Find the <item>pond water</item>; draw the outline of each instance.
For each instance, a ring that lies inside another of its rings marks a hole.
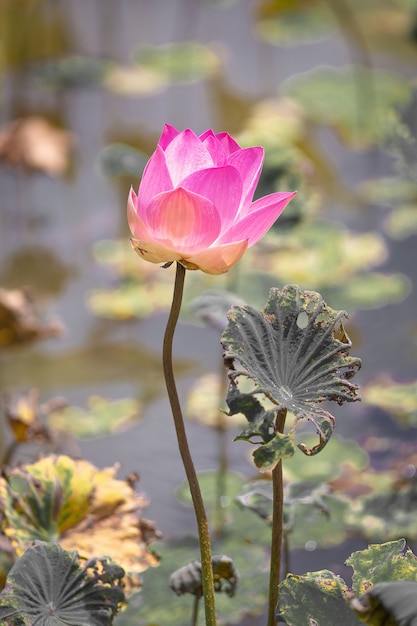
[[[32,286],[41,309],[60,318],[66,330],[61,336],[0,355],[0,384],[2,389],[38,387],[43,400],[62,395],[71,403],[83,406],[92,394],[113,398],[135,396],[145,401],[144,418],[126,432],[79,443],[79,453],[101,467],[121,463],[120,476],[136,471],[151,502],[145,516],[156,521],[166,538],[195,528],[193,512],[176,502],[173,491],[184,478],[163,383],[160,355],[167,314],[159,313],[141,321],[117,322],[94,317],[87,306],[87,295],[94,288],[111,286],[117,280],[92,257],[92,246],[100,240],[126,237],[126,254],[131,254],[125,217],[125,203],[129,182],[115,183],[102,177],[96,167],[97,156],[113,136],[145,131],[156,138],[164,122],[201,132],[210,126],[219,130],[225,119],[216,106],[219,96],[245,104],[252,99],[274,95],[285,78],[322,64],[342,65],[351,61],[345,40],[340,36],[299,46],[275,48],[255,39],[252,30],[252,1],[228,2],[221,8],[191,0],[160,0],[146,1],[62,0],[58,4],[66,16],[74,53],[96,56],[103,55],[127,63],[134,48],[141,44],[155,44],[192,39],[204,42],[215,42],[225,60],[221,80],[175,85],[147,97],[121,96],[100,88],[44,89],[24,77],[18,90],[9,75],[3,88],[1,121],[5,125],[16,112],[16,99],[21,110],[58,111],[75,138],[75,171],[69,180],[21,171],[6,165],[0,166],[0,283],[6,287]],[[392,371],[399,379],[415,377],[415,344],[410,340],[411,324],[417,305],[416,293],[412,289],[404,303],[356,313],[352,324],[358,343],[354,352],[364,359],[359,381],[368,380],[382,371]],[[175,352],[179,368],[179,390],[182,398],[198,374],[218,369],[221,348],[215,331],[183,321],[176,332]],[[356,184],[362,177],[390,172],[391,162],[374,151],[359,155],[344,148],[328,131],[323,131],[324,144],[346,184]],[[217,467],[217,436],[190,422],[187,429],[198,470]],[[382,271],[398,271],[416,279],[415,238],[411,237],[400,242],[388,240],[389,254]],[[338,204],[328,213],[356,230],[380,229],[381,215],[377,210],[349,212]],[[298,551],[293,565],[296,572],[312,569],[320,556],[320,567],[331,567],[335,561],[342,562],[349,552],[340,550],[323,563],[321,555]],[[338,409],[338,433],[355,436],[363,425],[361,408]],[[233,432],[228,446],[230,467],[250,475],[252,471],[241,443],[232,443]],[[365,427],[371,429],[380,417],[376,412]]]

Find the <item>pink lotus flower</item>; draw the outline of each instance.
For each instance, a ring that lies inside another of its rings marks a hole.
[[[137,196],[131,188],[128,201],[128,222],[133,235],[132,246],[138,255],[153,263],[162,263],[178,261],[188,269],[199,269],[210,274],[219,274],[227,271],[238,262],[248,247],[256,243],[268,230],[296,193],[278,192],[251,202],[261,172],[264,152],[262,147],[241,148],[228,133],[214,133],[211,129],[198,136],[189,128],[181,132],[169,125],[165,125],[156,149],[145,168]]]

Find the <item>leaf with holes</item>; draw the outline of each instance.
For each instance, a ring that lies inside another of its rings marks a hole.
[[[33,545],[17,560],[8,575],[5,589],[0,594],[0,619],[3,626],[30,626],[34,624],[41,626],[110,626],[121,605],[126,601],[121,583],[125,571],[106,558],[89,560],[80,568],[77,552],[66,552],[58,544],[35,541]]]
[[[357,386],[349,381],[361,366],[360,359],[349,356],[351,344],[342,324],[346,312],[331,310],[319,293],[301,290],[295,285],[288,285],[281,290],[271,289],[267,303],[261,312],[249,306],[233,306],[228,315],[229,323],[222,336],[225,363],[229,370],[230,382],[227,399],[230,415],[241,411],[246,417],[250,426],[238,437],[253,442],[253,437],[258,437],[261,444],[274,452],[266,455],[257,451],[257,465],[263,469],[271,469],[279,459],[292,454],[294,450],[292,443],[296,426],[302,420],[308,420],[313,424],[319,437],[319,443],[311,448],[301,442],[298,446],[309,457],[317,453],[325,446],[333,431],[334,417],[317,405],[322,402],[332,400],[339,404],[359,400]],[[286,436],[278,432],[275,424],[278,411],[289,410],[296,417],[294,425]],[[252,379],[256,387],[248,393],[241,393],[239,387],[240,378]],[[257,395],[263,396],[273,406],[267,408],[257,399]]]

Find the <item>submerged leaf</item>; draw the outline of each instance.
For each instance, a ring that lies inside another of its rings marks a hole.
[[[106,558],[93,559],[81,567],[78,560],[78,553],[65,551],[58,544],[35,541],[17,561],[9,572],[5,589],[0,594],[0,619],[3,626],[31,626],[35,624],[42,626],[111,626],[114,618],[125,598],[121,583],[124,573],[123,569],[115,565]]]
[[[319,438],[319,443],[311,448],[302,443],[297,446],[307,455],[316,454],[325,446],[332,433],[334,417],[316,405],[329,399],[341,404],[345,401],[355,401],[359,399],[357,388],[350,380],[360,367],[360,360],[349,356],[351,343],[342,325],[346,312],[332,310],[317,292],[301,291],[296,285],[288,285],[281,290],[271,289],[268,302],[261,312],[249,306],[234,306],[229,313],[229,324],[222,336],[225,363],[229,370],[230,383],[227,401],[231,414],[243,412],[250,426],[238,437],[250,441],[255,436],[259,437],[266,451],[256,451],[258,467],[270,468],[281,458],[292,455],[294,451],[293,441],[295,428],[300,420],[309,420],[314,426]],[[277,432],[275,421],[277,413],[282,410],[289,410],[296,418],[294,426],[286,436]],[[240,377],[251,379],[256,386],[250,393],[243,393],[239,390],[238,381]],[[272,403],[272,408],[265,409],[256,396],[261,394]]]

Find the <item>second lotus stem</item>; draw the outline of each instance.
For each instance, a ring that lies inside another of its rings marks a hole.
[[[284,504],[283,489],[282,460],[280,460],[272,471],[273,497],[272,531],[271,536],[271,556],[270,571],[269,594],[268,617],[267,626],[276,626],[275,613],[279,597],[279,590],[278,588],[280,580],[282,551],[283,537],[283,512]],[[277,432],[284,433],[285,422],[287,411],[285,408],[278,411],[275,423],[275,428]]]

